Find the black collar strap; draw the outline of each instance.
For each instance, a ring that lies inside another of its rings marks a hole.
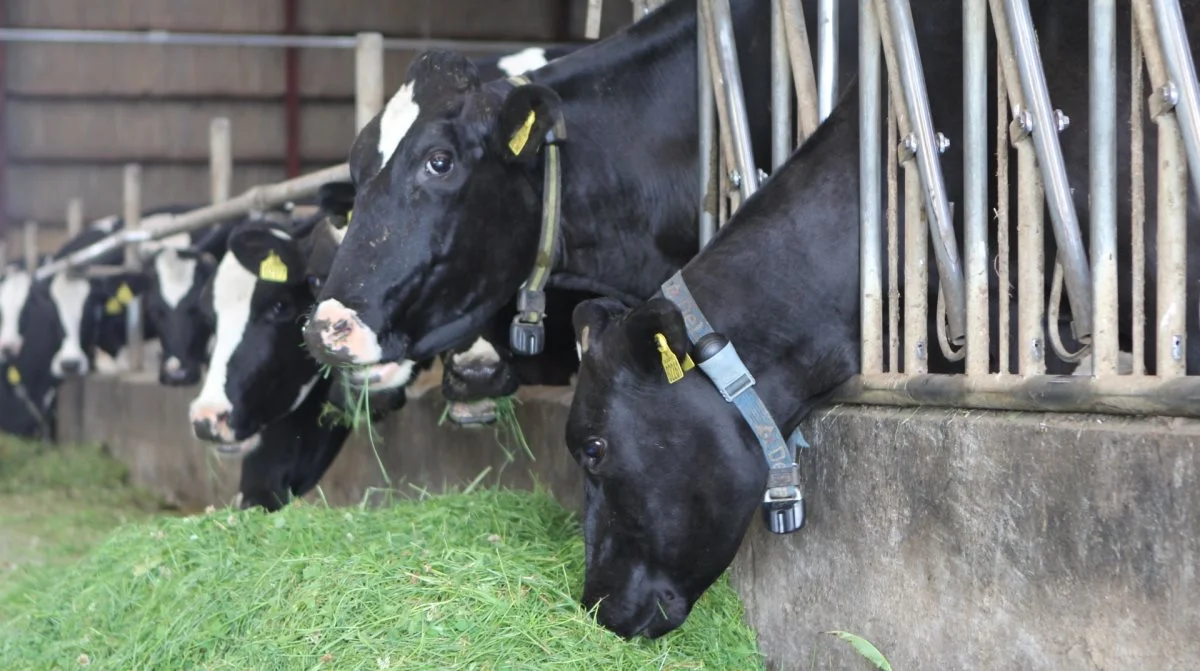
[[[532,272],[520,289],[517,300],[517,313],[510,327],[510,344],[515,352],[522,355],[535,355],[541,352],[544,346],[544,323],[546,302],[544,290],[552,269],[560,231],[561,209],[561,164],[558,145],[567,138],[565,120],[560,110],[555,108],[555,122],[545,137],[545,158],[543,204],[539,245]],[[513,76],[506,81],[514,87],[529,84],[531,80],[522,76]]]
[[[797,447],[805,448],[809,446],[798,427],[786,442],[778,426],[754,389],[755,380],[740,358],[731,342],[723,335],[714,331],[690,293],[682,277],[682,271],[678,271],[661,286],[662,295],[676,305],[682,313],[693,350],[695,363],[715,385],[725,400],[733,404],[750,426],[762,449],[770,470],[762,506],[764,524],[772,533],[785,534],[799,530],[805,522],[805,508],[795,456]],[[664,359],[664,367],[668,369],[668,378],[672,383],[682,376],[681,370],[686,369],[688,362],[676,370]]]

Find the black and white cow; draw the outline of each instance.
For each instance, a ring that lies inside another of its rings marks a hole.
[[[483,82],[472,62],[452,52],[426,51],[410,65],[405,84],[358,136],[350,156],[351,173],[358,189],[353,222],[305,336],[316,357],[331,364],[376,365],[465,347],[515,295],[534,265],[542,211],[543,141],[557,113],[564,117],[568,136],[561,149],[563,183],[561,238],[548,286],[640,300],[696,252],[699,191],[697,138],[696,5],[689,0],[672,0],[643,19],[612,36],[526,74],[534,83],[514,88],[506,81]],[[761,157],[769,145],[769,1],[748,0],[731,5],[753,143]],[[851,43],[854,21],[844,21],[843,43]],[[857,3],[844,0],[845,16],[855,16]]]

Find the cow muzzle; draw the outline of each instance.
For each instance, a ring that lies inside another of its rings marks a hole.
[[[185,365],[176,357],[170,357],[165,360],[160,368],[159,382],[165,386],[191,386],[197,384],[200,379],[200,371],[198,366]]]
[[[229,424],[230,410],[209,406],[194,408],[190,414],[193,433],[196,438],[203,441],[227,445],[236,443],[234,432]]]
[[[304,329],[305,341],[311,353],[319,359],[331,365],[363,365],[374,364],[382,360],[382,350],[376,333],[364,323],[356,311],[347,307],[335,299],[328,299],[319,304]]]

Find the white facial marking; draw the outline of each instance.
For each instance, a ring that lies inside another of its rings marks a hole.
[[[115,228],[120,218],[116,215],[111,215],[94,220],[90,225],[90,228],[99,230],[105,233],[111,233]]]
[[[477,338],[468,350],[461,353],[453,354],[451,358],[453,363],[459,365],[487,363],[495,363],[500,361],[500,356],[492,345],[482,338]]]
[[[344,226],[340,228],[336,228],[331,226],[329,230],[331,236],[336,245],[340,246],[344,240],[345,237],[348,230],[348,226]]]
[[[531,47],[501,58],[497,62],[498,67],[509,77],[523,74],[529,71],[537,69],[547,64],[547,60],[545,56],[545,49],[540,47]]]
[[[583,352],[581,344],[577,341],[575,345],[577,353],[577,357],[580,362],[582,362]]]
[[[155,270],[158,280],[158,290],[163,300],[169,309],[174,310],[194,285],[197,263],[195,259],[181,258],[174,249],[168,248],[156,255],[154,263]]]
[[[419,105],[413,101],[413,82],[406,82],[388,102],[380,119],[378,148],[381,159],[380,167],[386,166],[391,157],[415,121],[419,113]]]
[[[51,369],[53,374],[59,377],[63,375],[62,365],[63,360],[76,360],[80,362],[79,374],[86,375],[88,366],[87,359],[82,349],[80,337],[84,314],[85,303],[90,292],[90,284],[86,279],[68,276],[65,272],[55,275],[50,285],[50,294],[64,333],[63,341],[52,360]]]
[[[378,342],[377,335],[359,319],[357,312],[346,307],[337,299],[327,299],[319,304],[311,319],[324,321],[326,325],[321,334],[322,341],[330,350],[344,350],[353,364],[370,364],[381,361],[382,350]],[[334,327],[342,321],[349,326],[349,330],[339,330]]]
[[[295,411],[304,401],[308,396],[320,378],[320,374],[318,374],[302,386],[295,401],[293,403],[289,409],[289,412]]]
[[[232,410],[232,404],[226,393],[226,384],[230,359],[242,339],[250,317],[252,296],[257,282],[257,277],[241,265],[233,254],[225,254],[214,275],[212,297],[216,321],[215,342],[201,392],[191,403],[191,412],[194,416],[199,408],[217,408],[223,411]]]
[[[32,282],[32,276],[27,272],[14,269],[6,274],[0,282],[0,347],[10,347],[19,349],[22,343],[22,339],[19,329],[20,316],[27,300]]]

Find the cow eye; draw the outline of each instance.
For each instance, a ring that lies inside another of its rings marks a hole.
[[[444,176],[452,170],[454,165],[453,160],[449,152],[442,150],[437,150],[431,153],[425,165],[425,170],[430,174],[436,176]]]
[[[307,278],[310,288],[314,293],[319,291],[322,285],[322,278],[315,276],[310,276]]]
[[[292,311],[290,301],[280,300],[273,303],[270,310],[273,318],[277,320],[283,320],[290,319]]]
[[[605,455],[607,448],[607,442],[604,438],[598,437],[589,437],[584,444],[583,451],[584,455],[590,459],[594,465],[602,460]]]

